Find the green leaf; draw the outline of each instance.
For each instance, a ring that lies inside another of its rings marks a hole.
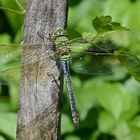
[[[93,130],[93,132],[89,140],[97,140],[99,135],[100,135],[100,131],[97,129],[95,130]]]
[[[4,44],[10,44],[11,42],[10,41],[11,39],[9,35],[5,33],[6,34],[1,34],[0,37],[0,44],[4,43],[2,44],[6,43]],[[0,47],[1,47],[1,46],[0,45]]]
[[[71,28],[69,28],[67,29],[69,36],[68,37],[70,40],[78,37],[81,37],[81,34],[75,30]]]
[[[133,140],[131,139],[130,138],[130,134],[131,132],[127,122],[125,121],[119,120],[116,124],[116,125],[114,129],[112,129],[111,133],[114,134],[117,140]]]
[[[82,140],[78,137],[73,135],[74,136],[69,136],[65,139],[68,140]]]
[[[75,0],[77,1],[73,0],[68,0],[69,2],[69,6],[73,7],[74,6],[78,5],[82,0]]]
[[[132,121],[131,119],[130,125],[131,129],[135,130],[137,130],[135,129],[140,130],[140,115],[136,116]]]
[[[98,121],[98,127],[101,132],[106,133],[111,131],[115,125],[116,121],[113,116],[109,113],[107,112],[102,112],[104,111],[100,112],[100,115]]]
[[[7,111],[11,110],[11,106],[9,102],[9,99],[8,101],[3,99],[1,99],[0,102],[0,112]]]
[[[7,10],[3,10],[4,14],[5,12],[6,18],[10,24],[9,28],[10,26],[12,30],[12,32],[16,33],[23,24],[24,17],[21,15],[19,15],[13,12],[13,13]],[[20,8],[18,6],[15,1],[11,0],[13,1],[9,0],[2,0],[1,3],[2,7],[5,8],[17,11],[21,11],[22,12]],[[24,0],[21,0],[20,3],[22,1],[22,4]]]
[[[117,0],[117,3],[116,0],[107,0],[105,4],[104,3],[103,14],[108,15],[110,15],[113,19],[113,20],[121,22],[121,23],[123,26],[131,28],[136,30],[140,30],[140,19],[139,12],[140,2],[139,0],[135,0],[135,2],[133,2],[129,0]]]
[[[0,129],[1,133],[5,134],[8,138],[9,136],[9,139],[15,139],[16,135],[16,120],[17,122],[16,118],[16,114],[12,113],[0,113]]]
[[[65,133],[69,133],[74,130],[74,126],[71,122],[70,118],[64,114],[62,114],[62,118],[61,123],[62,123],[61,128],[61,133],[64,134]]]
[[[68,27],[70,27],[77,30],[77,31],[81,33],[85,31],[90,32],[94,31],[93,30],[93,28],[91,24],[93,17],[96,17],[100,12],[101,14],[102,6],[104,5],[105,1],[89,0],[82,0],[79,4],[74,7],[70,7],[69,9],[68,22]],[[93,8],[94,5],[96,5],[96,8]],[[77,2],[77,0],[76,0],[76,4]]]
[[[92,24],[96,31],[99,33],[108,32],[106,31],[120,30],[126,29],[126,28],[121,26],[120,23],[116,22],[112,22],[112,20],[111,16],[102,16],[100,17],[96,17],[92,22]]]
[[[140,130],[136,132],[133,132],[131,135],[131,139],[129,140],[139,140],[140,136]]]
[[[96,87],[97,83],[96,83],[97,81],[93,79],[89,80],[83,84],[80,86],[82,87],[74,86],[75,87],[74,89],[76,97],[77,95],[76,102],[77,100],[77,105],[80,117],[80,120],[84,120],[87,116],[88,115],[88,111],[96,104],[95,92],[92,90]]]
[[[122,113],[127,110],[130,109],[131,105],[131,101],[132,103],[130,96],[127,92],[127,91],[122,85],[118,83],[114,84],[107,83],[103,83],[99,85],[94,90],[94,91],[96,94],[97,99],[101,106],[106,110],[112,114],[116,120],[120,119]]]
[[[0,136],[0,140],[6,140],[4,137]]]

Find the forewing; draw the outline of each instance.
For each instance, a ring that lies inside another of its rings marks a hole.
[[[80,39],[78,39],[76,44],[76,40],[71,44],[72,56],[73,57],[72,62],[72,68],[77,72],[88,74],[99,75],[104,75],[113,73],[115,71],[120,72],[118,71],[123,71],[124,69],[121,65],[121,64],[127,68],[131,65],[137,61],[139,61],[140,49],[139,45],[140,39],[140,34],[136,32],[128,30],[122,30],[120,31],[113,31],[101,34],[98,35],[93,38],[89,38],[83,39],[80,44]],[[133,58],[132,64],[129,63],[130,58]],[[133,52],[136,56],[137,53],[137,56],[133,57],[132,56]],[[119,59],[122,58],[124,59]],[[127,67],[126,65],[127,62]]]
[[[133,31],[129,30],[118,30],[116,31],[111,31],[99,34],[98,34],[95,36],[90,35],[83,37],[78,38],[70,41],[70,45],[72,52],[92,51],[112,52],[118,50],[116,51],[121,51],[128,50],[128,49],[132,51],[136,50],[140,50],[138,43],[140,43],[140,33],[138,32]]]
[[[73,70],[79,73],[85,74],[96,75],[107,75],[112,74],[118,70],[120,70],[120,65],[121,67],[120,61],[118,59],[114,54],[110,53],[98,53],[84,52],[80,54],[79,55],[75,53],[71,54],[73,55],[72,59],[71,66]]]
[[[36,62],[37,63],[43,59],[47,59],[47,58],[52,56],[53,57],[52,53],[50,54],[47,49],[46,46],[48,47],[51,45],[47,45],[45,46],[40,44],[37,44],[33,45],[0,45],[0,85],[4,85],[9,83],[10,82],[16,82],[18,81],[20,77],[21,67],[24,66],[26,67],[27,66],[32,64],[33,66]],[[21,59],[22,47],[31,47],[26,55],[27,56]],[[33,57],[31,57],[30,53],[34,53]],[[43,47],[43,49],[40,49],[40,47]],[[38,51],[41,50],[42,50],[42,52]]]

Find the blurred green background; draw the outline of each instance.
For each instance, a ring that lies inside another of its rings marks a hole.
[[[140,85],[134,78],[127,74],[123,77],[114,79],[114,77],[100,76],[90,76],[86,75],[78,74],[72,71],[72,77],[78,109],[80,120],[80,126],[79,131],[75,129],[72,121],[70,109],[67,97],[67,93],[65,87],[64,89],[65,93],[62,100],[63,105],[62,112],[63,110],[62,119],[62,139],[65,140],[139,140],[140,136]],[[80,33],[87,32],[96,33],[92,26],[92,20],[97,16],[106,15],[110,15],[115,22],[120,22],[122,25],[135,30],[136,31],[140,31],[140,15],[139,17],[140,0],[73,0],[69,0],[68,28],[69,30],[73,29]],[[0,140],[15,140],[16,134],[16,118],[18,98],[19,88],[18,90],[19,82],[18,84],[19,75],[17,74],[18,68],[13,69],[11,68],[16,67],[17,62],[16,61],[19,56],[19,49],[15,48],[18,46],[0,46],[0,89]],[[13,13],[6,10],[0,10],[0,44],[20,44],[22,36],[22,30],[23,26],[24,16]],[[0,6],[20,11],[20,8],[16,4],[14,0],[0,0]],[[24,8],[24,0],[20,0],[23,6]],[[10,69],[6,75],[5,74],[5,70]],[[73,38],[74,34],[70,34],[70,38]]]

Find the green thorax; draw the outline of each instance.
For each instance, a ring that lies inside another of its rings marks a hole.
[[[57,52],[58,53],[61,60],[69,60],[70,55],[70,51],[69,42],[68,37],[67,39],[68,33],[62,28],[57,28],[53,33],[53,37],[54,39]]]

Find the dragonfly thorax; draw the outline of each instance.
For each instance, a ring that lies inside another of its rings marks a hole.
[[[56,28],[53,33],[53,37],[55,44],[57,52],[58,53],[61,60],[68,60],[70,56],[70,52],[69,43],[68,37],[67,39],[68,34],[66,30],[60,27],[58,28]]]
[[[60,36],[61,37],[57,37],[55,40],[56,49],[58,53],[61,60],[68,60],[70,56],[70,50],[68,38],[65,36]]]

